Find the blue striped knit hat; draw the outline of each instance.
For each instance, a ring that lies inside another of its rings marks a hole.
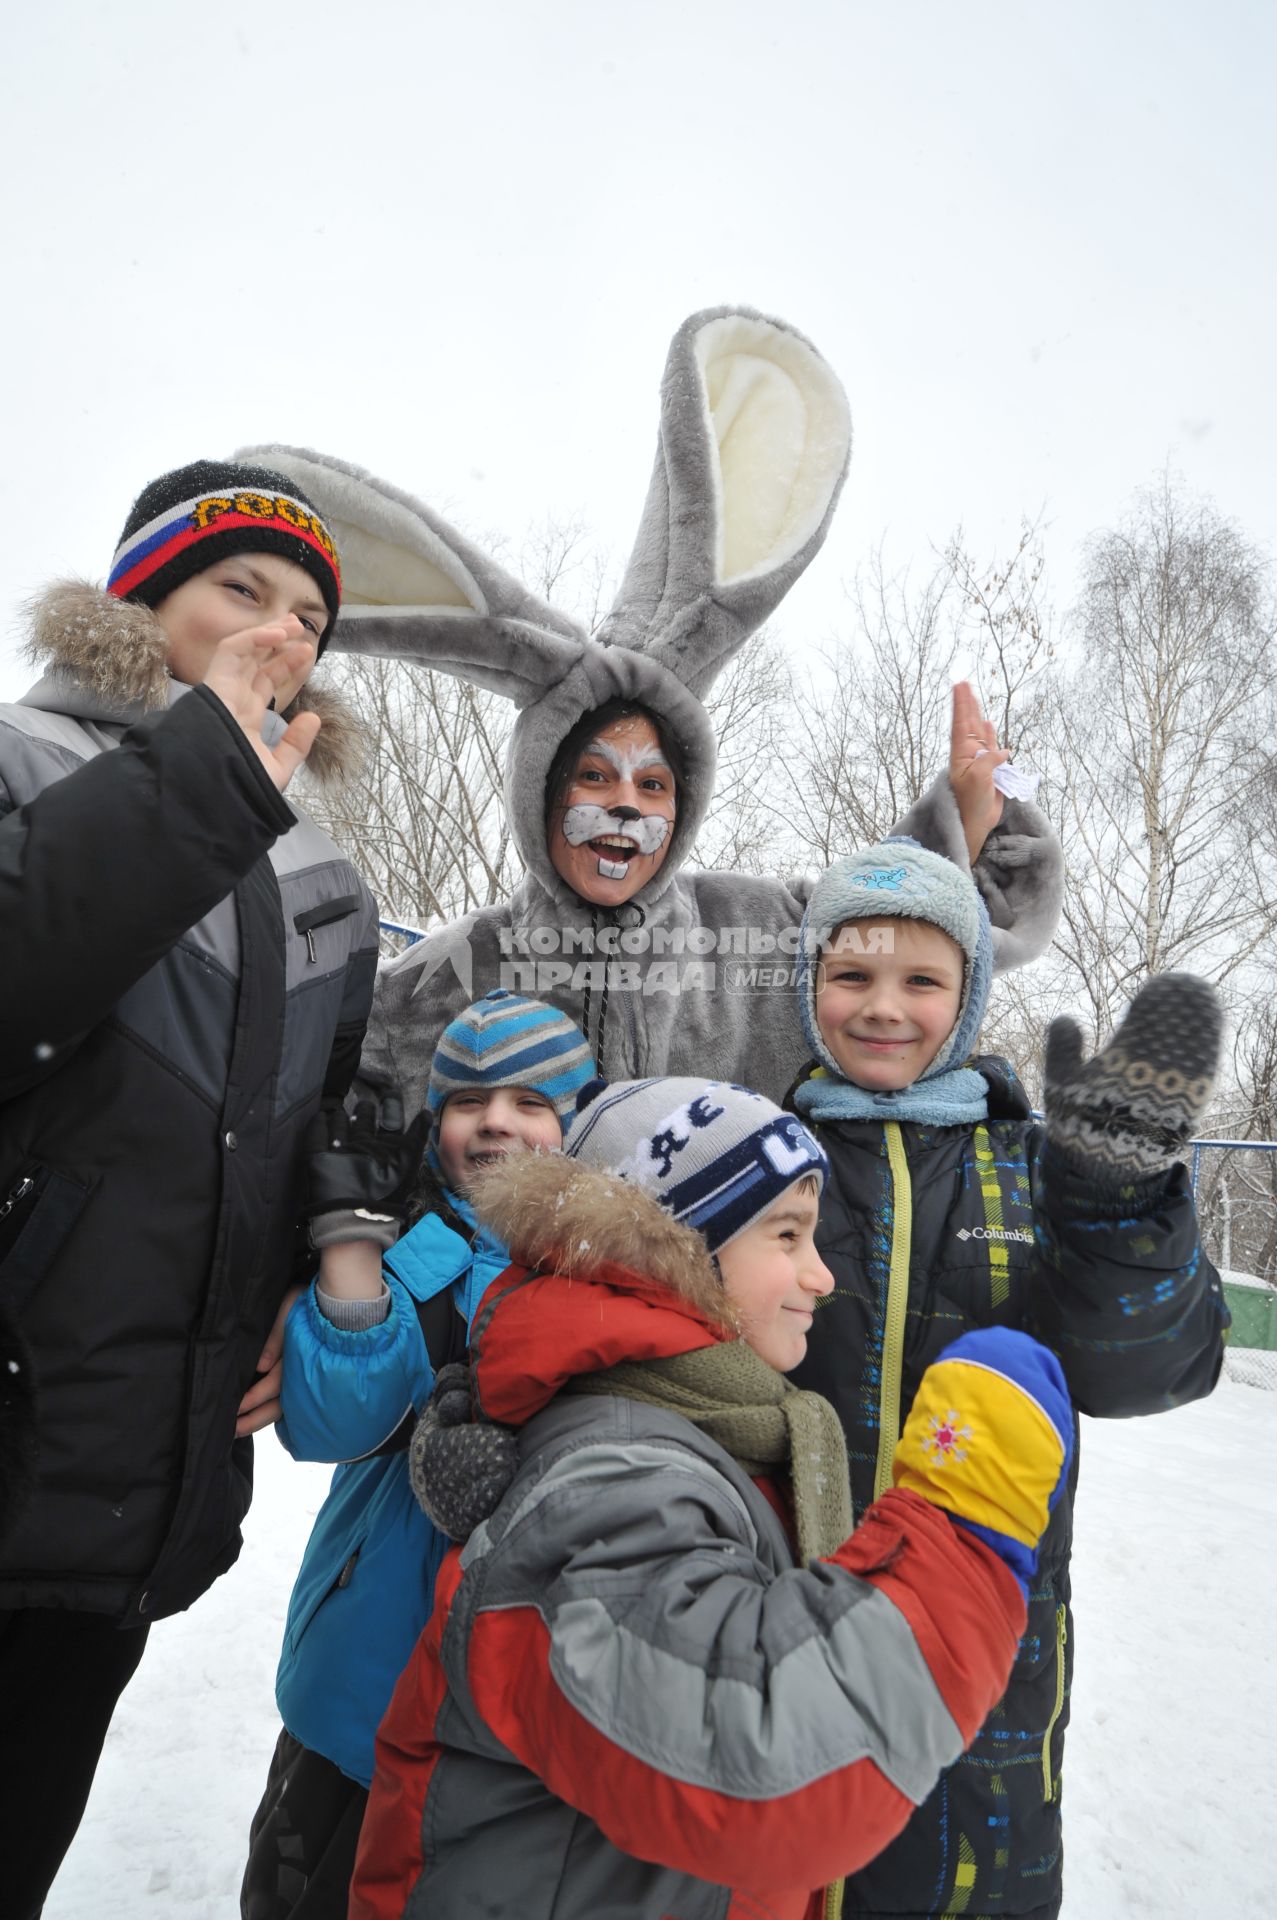
[[[495,989],[464,1010],[445,1028],[436,1048],[425,1102],[436,1121],[449,1095],[468,1089],[524,1088],[538,1093],[554,1106],[564,1129],[575,1110],[577,1094],[596,1074],[595,1064],[583,1034],[567,1016],[550,1005],[503,989]]]
[[[565,1148],[568,1156],[636,1182],[675,1218],[701,1234],[714,1254],[755,1222],[788,1188],[812,1174],[823,1187],[829,1168],[825,1153],[802,1122],[759,1094],[736,1085],[692,1078],[665,1077],[611,1084],[586,1106],[574,1123]]]
[[[818,966],[835,930],[857,920],[915,919],[939,928],[953,939],[964,955],[964,985],[957,1019],[950,1035],[919,1080],[929,1080],[950,1067],[962,1065],[975,1046],[988,1003],[993,968],[992,935],[988,912],[973,879],[951,861],[900,835],[835,861],[815,884],[803,919],[797,959],[797,986],[802,1024],[811,1051],[832,1077],[845,1079],[819,1032],[815,1007]]]

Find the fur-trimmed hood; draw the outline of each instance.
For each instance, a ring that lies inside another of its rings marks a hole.
[[[739,1336],[714,1263],[701,1237],[669,1216],[651,1197],[633,1184],[560,1155],[519,1154],[483,1170],[467,1194],[477,1218],[507,1244],[514,1264],[487,1291],[472,1324],[471,1345],[475,1395],[486,1417],[517,1425],[541,1410],[568,1379],[628,1361],[673,1356]]]
[[[167,669],[168,639],[155,613],[139,603],[124,601],[87,582],[70,580],[55,583],[30,604],[27,656],[45,671],[43,680],[24,697],[25,703],[100,722],[127,722],[168,706],[174,688]],[[307,761],[308,772],[319,781],[342,783],[355,775],[368,745],[364,727],[343,697],[311,680],[280,717],[281,726],[301,711],[313,711],[321,717],[321,733]]]

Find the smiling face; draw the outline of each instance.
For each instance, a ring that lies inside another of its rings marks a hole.
[[[803,1360],[817,1297],[834,1291],[834,1279],[817,1254],[814,1239],[818,1211],[819,1183],[810,1176],[784,1192],[761,1217],[719,1249],[718,1260],[724,1291],[734,1307],[743,1338],[756,1354],[780,1372],[788,1372]]]
[[[815,1007],[818,1032],[846,1080],[870,1091],[897,1091],[914,1083],[934,1060],[957,1022],[964,979],[964,954],[952,938],[934,926],[909,918],[876,922],[855,921],[835,932],[817,970]]]
[[[316,647],[328,624],[328,609],[314,580],[304,568],[278,554],[263,552],[228,555],[185,581],[156,604],[155,612],[169,639],[168,665],[174,680],[194,686],[202,682],[219,641],[246,630],[267,625],[284,625],[290,639],[309,639]],[[281,711],[293,700],[312,668],[313,661],[278,690],[275,703]]]
[[[555,870],[581,899],[596,905],[617,906],[630,899],[658,872],[668,853],[677,809],[675,780],[654,724],[646,715],[632,714],[610,721],[582,748],[563,791],[552,808],[548,826],[548,851]]]
[[[471,1178],[484,1166],[519,1151],[559,1151],[562,1143],[562,1130],[557,1111],[544,1096],[528,1088],[475,1089],[453,1093],[447,1098],[439,1118],[436,1152],[447,1186],[464,1194]]]

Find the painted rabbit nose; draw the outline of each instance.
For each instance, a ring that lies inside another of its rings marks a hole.
[[[638,808],[627,806],[618,806],[608,809],[612,817],[624,821],[636,820],[642,817],[641,812]]]

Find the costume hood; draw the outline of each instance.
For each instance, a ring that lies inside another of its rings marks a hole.
[[[694,314],[675,334],[663,378],[657,462],[619,599],[592,638],[577,621],[540,600],[425,504],[358,469],[314,452],[272,445],[242,449],[235,458],[267,463],[305,488],[337,539],[343,563],[343,610],[332,639],[334,649],[405,659],[508,696],[519,710],[505,765],[507,815],[524,864],[556,902],[576,899],[549,860],[544,829],[547,779],[558,746],[583,715],[620,696],[654,713],[682,751],[686,767],[670,850],[656,875],[633,898],[642,907],[662,896],[687,858],[713,795],[717,743],[703,700],[733,655],[774,609],[823,544],[851,453],[850,417],[843,387],[813,345],[792,327],[748,309],[723,307]]]
[[[174,686],[167,672],[168,639],[156,613],[139,603],[122,600],[85,581],[56,582],[31,603],[27,657],[45,669],[43,678],[23,698],[23,704],[98,723],[127,723],[168,706]],[[311,680],[280,717],[280,728],[297,713],[311,710],[321,716],[322,730],[307,760],[307,769],[317,780],[341,783],[355,773],[367,743],[363,728],[344,699]]]
[[[468,1192],[476,1218],[509,1246],[513,1265],[487,1289],[470,1331],[472,1375],[477,1404],[485,1418],[519,1425],[544,1407],[570,1378],[634,1360],[670,1357],[737,1337],[716,1270],[701,1236],[676,1221],[635,1184],[560,1156],[519,1154],[482,1171]]]

